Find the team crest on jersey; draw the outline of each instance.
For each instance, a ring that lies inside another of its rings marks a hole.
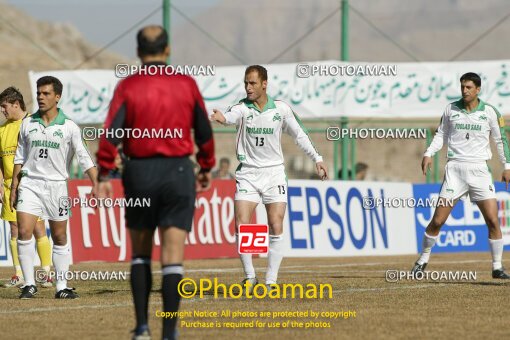
[[[248,115],[246,119],[248,121],[246,122],[251,122],[253,119],[253,114],[249,114],[251,115]]]
[[[481,115],[479,118],[479,120],[487,121],[487,116],[485,115]]]
[[[30,129],[29,134],[30,134],[34,132],[37,132],[37,128],[35,128],[31,130]]]
[[[275,115],[273,117],[273,122],[276,121],[281,121],[281,115],[280,117],[279,113],[275,113]]]
[[[458,114],[452,115],[451,119],[452,119],[456,118],[460,116],[460,114],[456,113]]]
[[[61,138],[63,138],[63,133],[61,129],[60,129],[56,131],[55,131],[53,135],[53,136],[57,136]]]

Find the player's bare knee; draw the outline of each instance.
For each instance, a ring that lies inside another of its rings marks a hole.
[[[497,217],[491,217],[486,219],[486,223],[489,230],[498,230],[500,226],[499,225],[499,221]]]
[[[46,236],[46,231],[45,227],[44,229],[37,227],[34,230],[34,235],[36,239],[39,239],[45,236]]]
[[[431,221],[429,225],[429,227],[436,229],[440,229],[444,224],[446,221],[448,217],[449,216],[444,217],[438,216],[434,216]]]
[[[51,236],[54,244],[59,246],[63,246],[67,244],[67,235],[65,231],[63,232],[57,232],[53,231]]]
[[[26,241],[31,239],[32,235],[28,232],[25,232],[21,230],[19,230],[18,234],[17,239],[20,240]]]
[[[132,242],[132,245],[133,253],[139,256],[150,257],[150,256],[152,252],[152,243],[148,244],[140,242]],[[162,243],[161,246],[161,252],[163,253],[168,246],[164,243]]]
[[[10,228],[11,234],[11,238],[17,238],[18,236],[18,225],[14,223],[11,223]]]
[[[272,235],[277,236],[282,234],[283,232],[283,224],[277,223],[279,224],[274,223],[276,224],[269,224],[269,234]]]
[[[20,223],[19,225],[18,223],[18,228],[17,233],[18,239],[23,240],[29,240],[32,238],[33,230],[29,225]]]
[[[238,232],[239,226],[243,224],[250,224],[250,220],[245,218],[236,219],[238,218],[236,218],[235,224],[236,232]]]

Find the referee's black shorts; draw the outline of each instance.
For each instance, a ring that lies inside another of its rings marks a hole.
[[[174,226],[189,232],[191,229],[195,206],[195,178],[191,159],[187,158],[153,158],[131,159],[126,161],[123,171],[122,179],[126,200],[133,202],[139,199],[140,204],[144,198],[150,200],[150,206],[133,206],[133,203],[125,207],[126,226],[131,229],[154,229],[159,226]]]

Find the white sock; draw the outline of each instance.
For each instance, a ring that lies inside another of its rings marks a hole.
[[[489,243],[491,251],[493,262],[492,261],[493,269],[493,270],[497,270],[502,268],[502,259],[504,243],[502,239],[495,240],[489,239]]]
[[[251,279],[256,277],[255,270],[253,266],[252,258],[252,254],[240,254],[240,257],[245,274],[245,277]],[[239,242],[239,238],[237,232],[236,235],[236,241]]]
[[[439,236],[432,236],[428,235],[425,231],[422,243],[422,252],[420,257],[417,262],[417,263],[421,264],[428,263],[430,258],[431,250],[435,243],[438,237]]]
[[[69,271],[70,261],[71,263],[71,258],[69,244],[63,246],[53,245],[52,258],[55,270],[56,282],[56,290],[57,292],[63,289],[67,288],[67,281],[65,278],[65,273]]]
[[[18,256],[25,281],[25,285],[35,285],[34,272],[34,260],[36,255],[35,244],[35,238],[33,237],[29,240],[25,241],[18,238],[17,242],[18,248]]]
[[[266,284],[276,284],[280,265],[283,258],[283,235],[274,236],[276,235],[270,235],[269,246],[268,260],[268,264],[266,276]]]

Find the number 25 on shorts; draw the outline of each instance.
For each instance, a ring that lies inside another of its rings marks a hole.
[[[268,225],[256,224],[240,224],[239,227],[239,231],[238,254],[267,254],[268,250],[269,242],[269,229]]]

